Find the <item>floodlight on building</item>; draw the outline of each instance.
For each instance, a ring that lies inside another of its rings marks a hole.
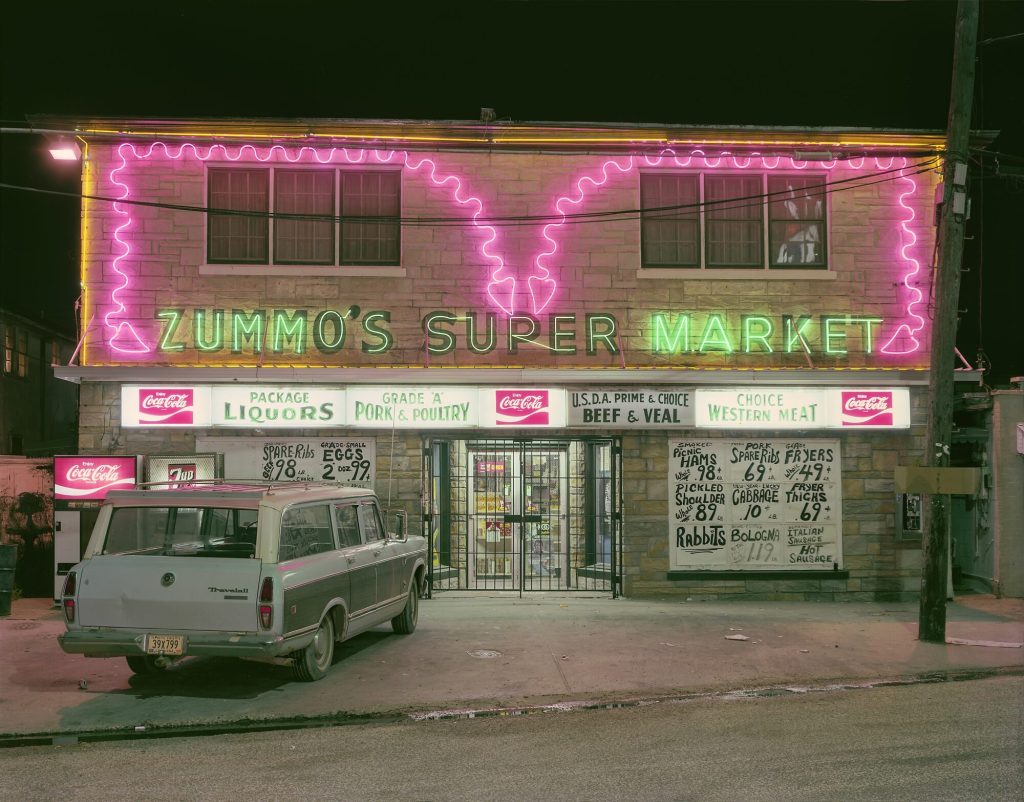
[[[63,161],[79,161],[81,158],[81,150],[78,144],[73,138],[61,137],[52,141],[48,146],[49,153],[54,160]]]

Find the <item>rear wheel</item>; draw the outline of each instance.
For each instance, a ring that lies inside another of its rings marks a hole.
[[[418,619],[418,584],[414,576],[411,582],[406,604],[402,612],[391,621],[393,629],[397,634],[410,634],[415,630]]]
[[[165,670],[167,666],[166,662],[157,663],[157,656],[151,655],[133,655],[131,656],[126,656],[126,662],[133,673],[141,675],[147,675],[158,674]]]
[[[321,622],[313,639],[309,645],[295,655],[294,662],[294,669],[296,677],[303,681],[315,681],[324,677],[332,664],[334,648],[334,626],[329,612]]]

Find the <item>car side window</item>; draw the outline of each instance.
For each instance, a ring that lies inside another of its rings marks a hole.
[[[358,505],[358,516],[363,539],[367,543],[381,540],[384,536],[380,521],[376,511],[376,507],[371,503],[366,503]]]
[[[357,508],[356,504],[334,504],[335,519],[341,548],[361,545]]]
[[[327,504],[290,507],[282,517],[279,553],[279,560],[283,561],[312,555],[336,549],[331,523],[329,508]]]

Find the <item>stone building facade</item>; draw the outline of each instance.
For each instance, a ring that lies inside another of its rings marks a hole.
[[[920,541],[901,537],[892,468],[922,460],[930,328],[927,312],[941,138],[935,134],[826,130],[682,129],[335,121],[246,123],[49,120],[75,127],[86,146],[83,185],[85,200],[82,221],[85,340],[80,365],[61,369],[61,376],[81,383],[79,452],[171,457],[187,475],[196,454],[214,454],[233,478],[334,479],[369,484],[434,537],[433,589],[596,590],[642,596],[876,599],[913,597],[919,588]]]

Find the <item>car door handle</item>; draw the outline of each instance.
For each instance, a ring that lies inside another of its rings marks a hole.
[[[356,559],[356,558],[352,556],[347,556],[346,559],[349,564],[355,563]]]
[[[375,557],[380,556],[381,552],[382,554],[381,550],[377,550],[373,552],[373,553]]]

